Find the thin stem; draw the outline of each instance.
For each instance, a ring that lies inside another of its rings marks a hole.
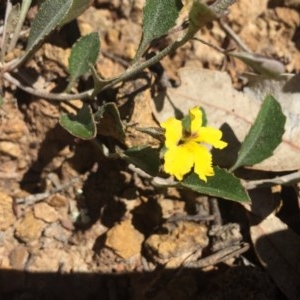
[[[5,17],[3,29],[3,34],[1,44],[1,62],[3,65],[4,61],[4,58],[6,53],[7,33],[7,26],[9,15],[12,9],[12,5],[11,1],[7,0],[6,10],[5,15]]]
[[[16,86],[22,90],[32,95],[42,98],[50,100],[59,101],[69,101],[73,100],[78,99],[84,100],[89,98],[92,94],[93,90],[89,90],[82,93],[76,94],[68,94],[60,93],[62,94],[52,93],[48,93],[44,91],[40,90],[37,90],[27,86],[25,86],[19,81],[8,73],[4,73],[2,78],[4,78],[12,84]]]
[[[118,83],[129,79],[133,77],[145,69],[157,63],[169,54],[189,41],[200,28],[201,27],[195,28],[190,26],[185,35],[179,40],[175,41],[153,57],[146,61],[142,63],[135,65],[131,68],[130,68],[118,77],[114,79],[108,80],[108,83],[103,86],[99,92],[106,90],[110,88]],[[93,95],[93,89],[89,90],[82,93],[72,95],[68,94],[60,94],[46,93],[43,91],[39,91],[32,88],[23,85],[16,79],[9,74],[8,73],[4,73],[3,77],[10,82],[26,92],[36,96],[51,100],[64,101],[68,101],[76,99],[80,99],[83,100],[89,98]],[[220,16],[225,13],[228,7],[236,1],[234,0],[219,0],[209,7],[216,16]],[[16,64],[11,67],[12,68],[17,67],[15,66],[20,64],[17,61]],[[205,22],[201,25],[204,26]]]
[[[300,171],[296,172],[271,179],[267,179],[248,181],[243,184],[246,189],[249,190],[256,188],[269,187],[276,185],[291,185],[300,182]]]
[[[28,11],[31,4],[31,0],[23,0],[22,2],[19,19],[18,20],[13,37],[8,48],[8,52],[12,51],[15,47],[18,39],[19,38],[22,27]]]

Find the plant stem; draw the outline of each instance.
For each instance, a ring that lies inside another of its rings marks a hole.
[[[118,83],[129,79],[133,77],[145,69],[157,63],[169,54],[189,41],[195,34],[198,30],[207,24],[207,22],[214,20],[212,19],[201,22],[201,19],[198,24],[201,23],[199,27],[189,26],[189,27],[185,35],[180,39],[175,41],[153,57],[146,61],[136,65],[133,67],[128,69],[122,74],[118,77],[113,79],[107,80],[106,79],[107,83],[97,92],[101,92],[110,88]],[[3,76],[5,79],[24,91],[36,96],[50,100],[63,101],[68,101],[76,99],[80,99],[83,100],[95,95],[93,89],[77,94],[61,94],[47,93],[43,91],[39,91],[32,88],[23,85],[16,79],[8,73],[4,73]],[[236,0],[220,0],[212,4],[209,8],[215,16],[215,18],[223,15],[227,10],[229,6],[233,4]],[[19,65],[17,61],[11,68],[13,68],[17,65]]]
[[[18,39],[19,38],[22,27],[28,11],[31,4],[31,0],[23,0],[22,2],[19,19],[17,25],[12,39],[8,48],[8,52],[12,51],[15,47]]]

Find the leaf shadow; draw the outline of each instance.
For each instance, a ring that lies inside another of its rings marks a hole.
[[[221,150],[219,149],[213,148],[211,152],[213,157],[214,163],[221,167],[223,167],[227,168],[232,166],[236,161],[238,156],[238,152],[240,148],[241,144],[237,138],[236,137],[233,131],[230,126],[226,123],[224,123],[219,129],[221,130],[223,134],[222,139],[228,143],[227,147]]]

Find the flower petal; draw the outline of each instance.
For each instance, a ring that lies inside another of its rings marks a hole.
[[[213,145],[215,148],[222,149],[226,147],[227,145],[227,143],[221,140],[222,136],[222,131],[219,130],[211,127],[201,127],[198,132],[197,134],[197,138],[194,139],[194,141],[198,142],[202,142]]]
[[[186,148],[181,146],[173,146],[165,152],[164,157],[164,169],[166,173],[173,175],[179,180],[182,180],[183,176],[190,171],[193,165],[194,161],[192,156]]]
[[[206,147],[200,145],[196,143],[195,143],[193,152],[194,154],[194,172],[198,175],[200,179],[204,180],[205,182],[207,181],[206,177],[208,176],[212,176],[214,175],[214,171],[212,165],[212,156],[211,154]]]
[[[195,107],[191,109],[190,108],[189,113],[191,121],[191,132],[192,134],[198,132],[202,125],[202,112],[199,107]]]
[[[174,146],[177,146],[182,136],[182,122],[172,117],[165,121],[160,124],[162,128],[163,128],[166,130],[165,135],[165,144],[166,148],[170,148]]]

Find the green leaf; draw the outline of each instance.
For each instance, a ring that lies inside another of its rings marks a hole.
[[[69,114],[64,114],[60,116],[60,120],[59,121],[60,125],[70,133],[75,136],[79,138],[87,140],[89,139],[93,139],[96,135],[96,125],[94,121],[93,114],[91,108],[88,104],[84,104],[82,108],[78,111],[77,115]]]
[[[98,110],[94,115],[95,122],[97,123],[98,132],[100,135],[112,137],[122,142],[124,141],[125,137],[125,133],[123,123],[122,123],[118,109],[115,103],[111,102],[112,103],[107,103],[101,106]]]
[[[72,5],[70,9],[63,19],[60,23],[59,25],[61,26],[71,21],[76,18],[80,15],[92,4],[93,0],[73,0],[72,3]]]
[[[72,48],[71,54],[69,58],[69,71],[71,75],[71,81],[69,87],[81,76],[86,73],[91,69],[91,66],[95,64],[99,54],[100,48],[100,41],[98,32],[93,32],[81,38],[76,42]]]
[[[156,176],[158,174],[160,162],[158,150],[150,147],[148,146],[140,146],[138,147],[133,147],[127,150],[120,154],[120,156],[128,162],[133,164],[147,173],[152,176]]]
[[[282,112],[280,105],[273,97],[269,95],[265,99],[254,123],[250,129],[241,146],[236,163],[234,165],[230,170],[232,171],[241,166],[249,166],[258,163],[271,156],[276,147],[281,143],[285,124],[286,118]]]
[[[27,53],[45,38],[52,31],[59,25],[62,20],[66,15],[70,9],[72,4],[72,0],[63,0],[65,1],[57,0],[47,0],[41,5],[40,9],[37,14],[31,25],[31,29],[29,34],[28,41],[26,49],[26,53]]]
[[[180,0],[147,0],[144,8],[143,27],[143,34],[141,42],[138,50],[135,59],[141,57],[146,49],[153,40],[162,36],[168,32],[170,28],[174,26],[177,18],[182,7],[182,4]]]
[[[210,196],[223,198],[229,200],[240,202],[249,202],[250,200],[249,196],[238,178],[233,175],[225,170],[218,167],[214,167],[215,176],[208,177],[207,182],[202,181],[197,174],[193,173],[184,178],[184,180],[180,182],[179,186],[193,190],[202,194],[210,195]]]

